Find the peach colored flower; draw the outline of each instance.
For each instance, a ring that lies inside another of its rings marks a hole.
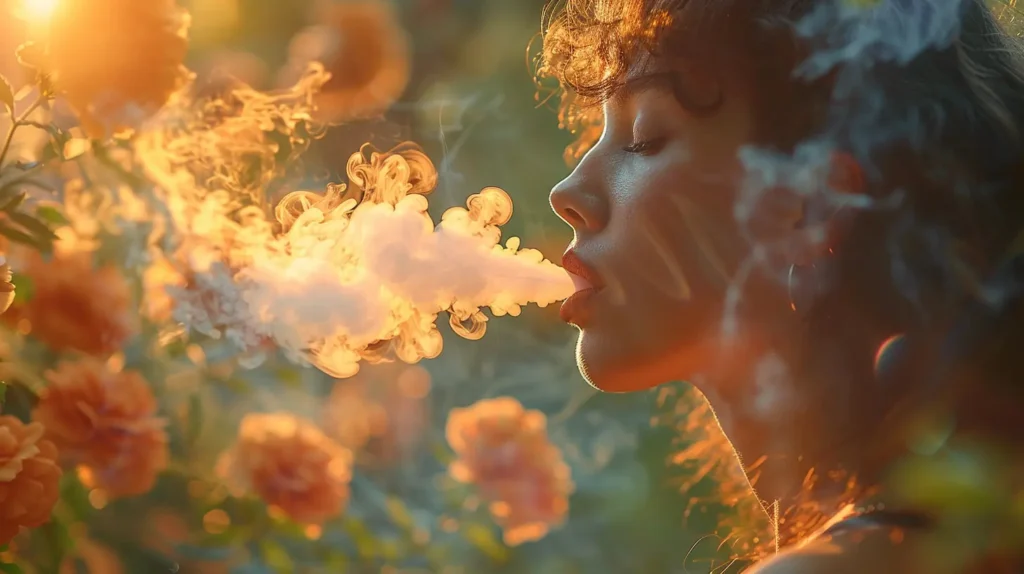
[[[431,383],[430,374],[421,366],[397,362],[374,365],[364,365],[356,375],[350,378],[336,381],[323,411],[323,429],[341,445],[355,453],[358,462],[372,466],[385,466],[398,462],[415,451],[422,441],[429,414],[425,397],[429,394]]]
[[[59,497],[59,481],[62,472],[56,462],[57,451],[53,443],[42,438],[45,430],[41,424],[35,423],[25,424],[13,416],[0,416],[0,545],[6,545],[24,528],[35,528],[47,522]]]
[[[408,35],[397,21],[395,12],[390,3],[380,0],[356,0],[342,3],[325,2],[321,6],[317,21],[323,24],[303,30],[294,38],[290,47],[291,61],[284,71],[284,79],[289,84],[303,72],[310,61],[322,62],[331,77],[316,99],[318,119],[329,122],[340,122],[374,116],[387,109],[405,91],[410,75],[410,60]]]
[[[80,115],[84,126],[93,135],[98,137],[136,126],[166,103],[172,93],[182,86],[188,71],[183,67],[188,45],[186,34],[189,21],[188,15],[172,0],[61,0],[46,26],[35,32],[43,49],[41,66],[53,75],[55,84]]]
[[[62,462],[79,467],[79,476],[88,487],[102,489],[110,498],[143,494],[152,488],[158,474],[166,468],[168,456],[166,421],[157,416],[157,403],[147,383],[137,371],[114,372],[105,364],[90,357],[73,362],[64,361],[44,375],[49,384],[39,395],[39,400],[33,412],[33,419],[45,425],[47,438],[55,443],[61,454]]]
[[[546,535],[550,528],[563,522],[568,512],[568,498],[574,489],[568,465],[564,462],[560,450],[551,443],[547,435],[545,414],[535,410],[527,410],[514,398],[502,397],[480,401],[469,407],[453,409],[449,415],[446,431],[447,441],[458,457],[449,467],[449,473],[457,481],[477,486],[496,522],[503,528],[505,543],[512,545],[539,539]]]
[[[252,492],[258,495],[273,509],[282,512],[298,523],[319,524],[342,513],[348,502],[352,457],[350,452],[329,438],[310,422],[286,413],[269,414],[249,414],[242,420],[237,443],[222,455],[217,467],[218,475],[225,479],[237,494]]]
[[[30,326],[32,335],[56,351],[78,350],[92,355],[105,356],[117,351],[134,332],[136,324],[130,287],[118,269],[110,264],[95,270],[88,252],[57,252],[49,262],[36,252],[26,254],[23,270],[17,274],[26,276],[32,283],[32,294],[28,301],[16,304],[4,316],[5,320],[13,324],[25,319]]]

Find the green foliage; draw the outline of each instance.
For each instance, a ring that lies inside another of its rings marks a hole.
[[[26,275],[14,274],[14,283],[16,284],[16,288],[14,302],[23,304],[31,299],[34,292],[34,285],[32,279]]]
[[[36,215],[40,220],[56,227],[67,225],[69,224],[68,220],[62,213],[59,207],[51,205],[40,205],[36,210]]]

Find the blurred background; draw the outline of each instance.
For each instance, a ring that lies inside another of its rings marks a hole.
[[[655,417],[664,414],[655,392],[633,396],[596,394],[582,379],[574,366],[574,331],[557,320],[557,308],[528,307],[520,319],[494,318],[484,339],[468,342],[445,329],[445,353],[419,365],[430,374],[430,393],[423,398],[424,420],[414,422],[385,403],[390,415],[423,428],[380,430],[403,437],[372,436],[363,447],[383,457],[398,457],[355,479],[349,516],[363,518],[374,537],[389,538],[379,503],[393,495],[430,522],[434,543],[445,540],[449,572],[707,572],[726,563],[710,560],[718,543],[715,518],[709,512],[685,514],[695,493],[682,493],[679,486],[692,475],[671,460],[685,446],[672,424],[655,425]],[[372,114],[375,100],[395,99],[382,118],[331,117],[349,123],[332,129],[305,155],[310,178],[343,181],[345,161],[364,141],[384,150],[406,139],[419,143],[440,172],[439,185],[429,200],[435,217],[488,185],[508,191],[516,209],[504,230],[556,262],[572,237],[571,230],[549,210],[547,191],[571,170],[562,157],[573,136],[558,129],[555,97],[547,101],[534,82],[531,46],[538,43],[544,0],[394,0],[390,2],[338,2],[301,0],[193,0],[182,3],[192,13],[190,68],[213,83],[225,72],[261,89],[290,85],[307,59],[321,60],[336,77],[327,85],[321,112],[360,109],[345,92],[356,93],[373,81],[382,87],[365,105]],[[444,464],[435,454],[445,449],[443,431],[449,409],[496,396],[511,396],[547,414],[550,437],[562,450],[575,482],[567,523],[538,541],[507,548],[485,514],[465,509],[466,491],[444,487]],[[389,402],[384,390],[395,369],[368,369],[344,386],[365,384],[376,401]],[[384,563],[352,557],[370,573]],[[394,440],[418,442],[392,454]]]
[[[635,572],[670,573],[737,572],[743,564],[728,561],[731,543],[719,526],[724,515],[712,465],[689,463],[709,457],[712,416],[682,384],[631,395],[600,395],[583,381],[574,363],[575,331],[558,321],[556,308],[527,307],[520,318],[493,318],[482,341],[463,340],[443,324],[445,352],[418,365],[367,366],[355,378],[335,381],[312,369],[297,370],[281,362],[247,373],[220,364],[212,350],[195,362],[204,364],[202,395],[174,395],[172,380],[160,393],[177,419],[171,437],[174,458],[186,461],[169,469],[147,496],[108,501],[76,483],[66,485],[61,499],[80,506],[88,526],[55,527],[32,539],[34,556],[65,552],[74,538],[73,559],[39,571],[144,574],[161,572],[254,574],[276,572],[612,573]],[[557,262],[573,234],[548,208],[547,191],[571,171],[562,155],[573,136],[558,129],[555,100],[534,84],[531,44],[538,42],[544,0],[180,0],[192,16],[187,66],[197,73],[200,89],[221,90],[238,80],[265,91],[292,85],[310,60],[320,60],[333,75],[317,103],[324,119],[339,124],[313,143],[300,168],[302,188],[321,190],[326,183],[344,181],[347,158],[367,142],[382,151],[408,139],[421,145],[441,175],[430,201],[434,218],[488,185],[505,189],[514,200],[515,215],[502,230]],[[453,455],[444,430],[451,410],[496,397],[511,397],[545,414],[548,435],[570,468],[573,485],[567,520],[537,540],[510,545],[471,485],[456,483],[447,472]],[[302,528],[281,520],[263,521],[264,508],[246,500],[231,501],[216,481],[196,479],[215,467],[217,454],[235,437],[242,414],[262,410],[284,410],[321,421],[329,434],[355,453],[350,503],[336,527]],[[12,54],[18,38],[9,37],[3,54]]]

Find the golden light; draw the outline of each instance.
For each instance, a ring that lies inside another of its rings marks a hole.
[[[60,0],[23,0],[22,7],[23,16],[28,20],[35,22],[43,22],[49,20],[56,11],[60,3]]]

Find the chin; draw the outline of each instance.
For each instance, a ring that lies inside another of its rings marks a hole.
[[[602,345],[600,341],[587,335],[586,331],[581,331],[576,348],[576,361],[581,374],[591,386],[603,392],[614,393],[624,393],[644,391],[664,383],[669,382],[670,378],[661,376],[655,370],[650,368],[653,363],[637,355],[631,355],[623,345]]]

